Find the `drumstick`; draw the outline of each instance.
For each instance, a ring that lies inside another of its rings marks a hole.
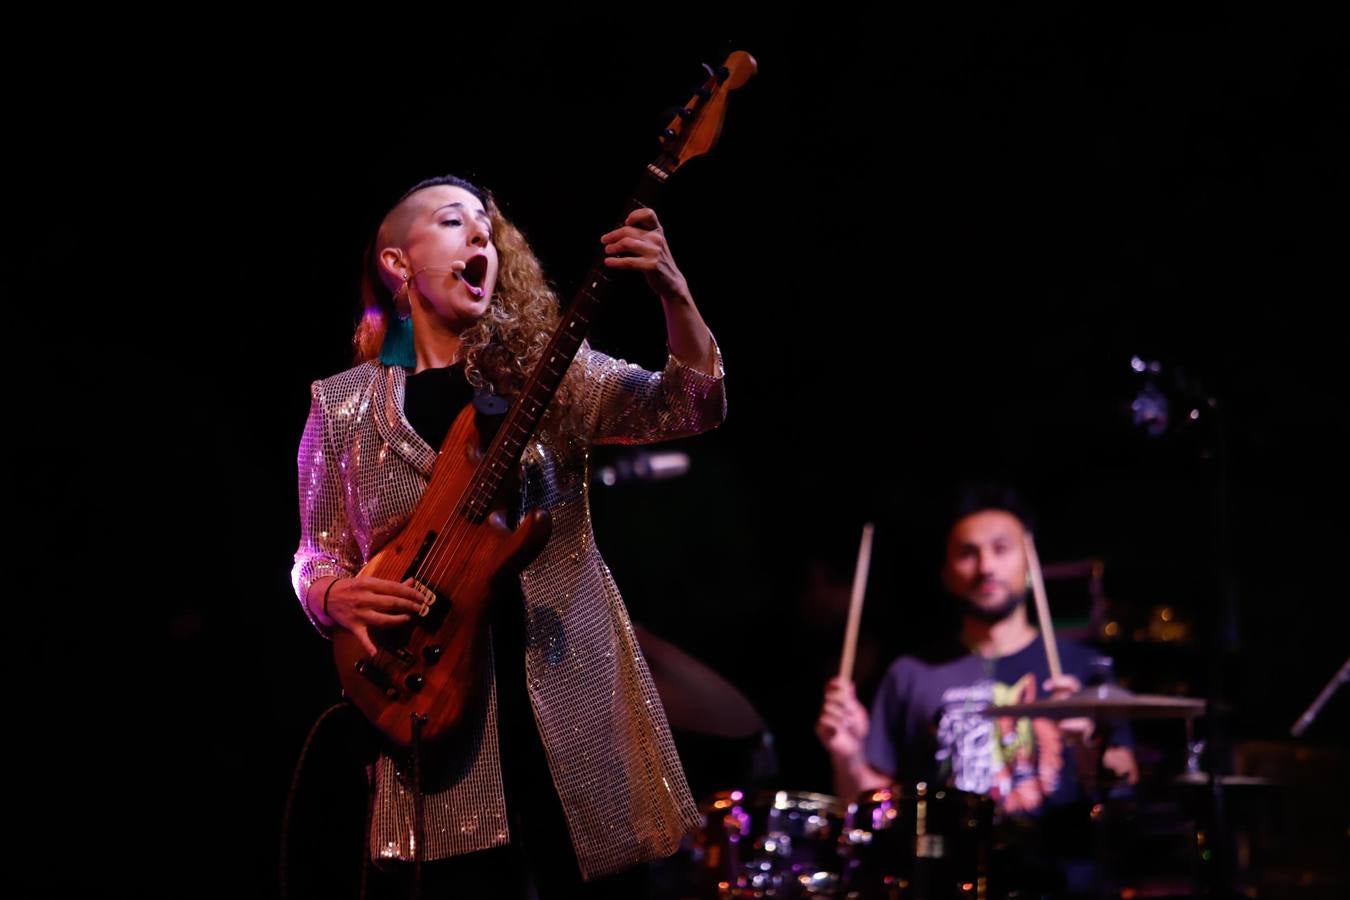
[[[1031,532],[1027,531],[1024,535],[1024,544],[1028,570],[1031,576],[1036,607],[1041,626],[1050,674],[1052,678],[1060,678],[1062,671],[1039,560]]]
[[[839,673],[839,678],[851,681],[862,607],[870,564],[870,558],[873,530],[873,523],[866,523],[863,528],[853,583],[844,644]]]

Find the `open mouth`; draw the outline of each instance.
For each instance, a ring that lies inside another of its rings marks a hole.
[[[481,298],[485,292],[483,286],[486,277],[488,266],[487,256],[480,254],[468,260],[463,271],[459,273],[459,277],[474,296]]]

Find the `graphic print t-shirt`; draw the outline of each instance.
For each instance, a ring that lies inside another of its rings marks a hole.
[[[869,765],[902,781],[926,781],[992,797],[1001,810],[1014,814],[1036,815],[1046,808],[1072,802],[1081,796],[1074,752],[1065,746],[1055,720],[981,716],[985,707],[1025,703],[1049,697],[1041,685],[1050,676],[1042,642],[1038,639],[1019,652],[1003,658],[984,658],[968,652],[934,664],[906,655],[891,665],[879,688],[873,704],[865,754]],[[1059,647],[1063,671],[1090,684],[1099,653],[1082,645],[1061,640]],[[1113,734],[1110,744],[1127,744],[1127,737]]]

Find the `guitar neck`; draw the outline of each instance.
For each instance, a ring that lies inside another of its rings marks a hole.
[[[601,257],[592,265],[581,286],[564,312],[538,363],[527,379],[486,453],[460,512],[473,522],[486,516],[501,485],[517,464],[526,445],[532,438],[601,308],[612,292],[615,279]],[[650,164],[633,193],[616,227],[623,224],[633,210],[649,205],[668,176],[659,167]]]

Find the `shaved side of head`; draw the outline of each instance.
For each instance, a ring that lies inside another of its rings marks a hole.
[[[426,189],[408,194],[386,215],[377,232],[375,250],[377,258],[384,249],[392,247],[403,247],[410,229],[417,217],[425,211],[427,203]],[[401,280],[382,265],[378,267],[381,280],[391,292],[397,292],[401,285]]]

